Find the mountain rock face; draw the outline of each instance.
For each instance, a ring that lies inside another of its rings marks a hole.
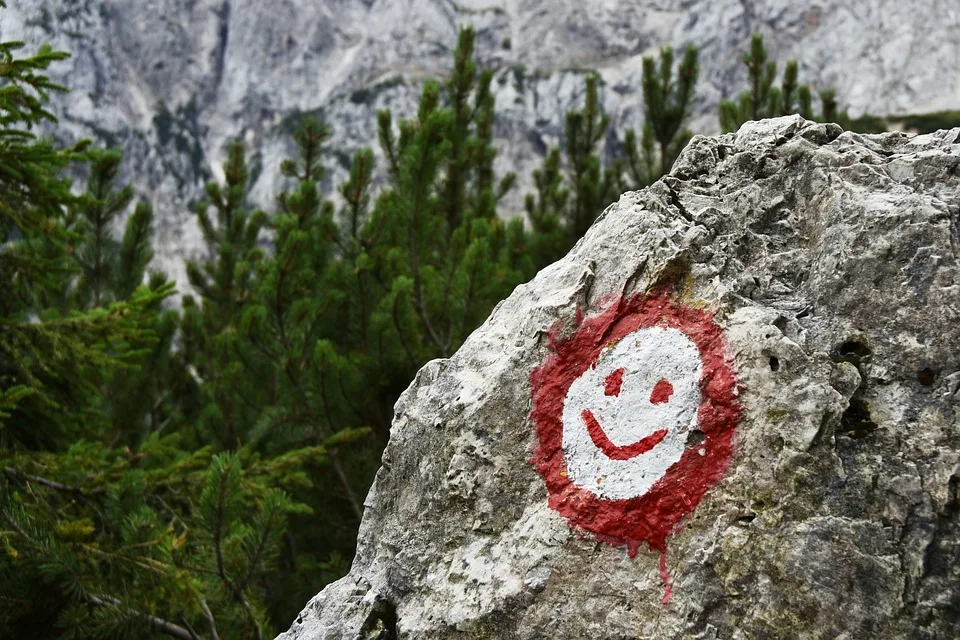
[[[549,146],[559,143],[565,111],[581,104],[584,70],[597,70],[603,79],[602,100],[616,132],[641,124],[641,58],[664,45],[700,47],[702,69],[694,131],[716,132],[716,103],[745,86],[741,58],[753,31],[763,31],[769,48],[779,60],[799,59],[801,79],[817,87],[836,86],[841,105],[852,113],[892,114],[957,107],[960,97],[960,6],[949,0],[753,0],[609,0],[587,3],[577,0],[180,0],[18,0],[0,13],[0,38],[25,40],[31,48],[45,42],[74,54],[51,74],[73,91],[54,100],[62,136],[92,138],[125,148],[124,177],[152,201],[157,212],[157,265],[183,281],[183,257],[196,257],[203,246],[188,203],[203,196],[203,182],[216,175],[230,139],[244,138],[252,151],[253,201],[268,208],[280,186],[278,164],[290,149],[289,132],[303,113],[321,114],[334,128],[329,183],[340,183],[354,148],[375,145],[376,110],[388,107],[399,117],[413,116],[423,78],[443,76],[450,68],[459,25],[473,24],[478,30],[477,51],[482,65],[496,70],[498,169],[516,171],[521,181],[503,215],[518,213],[530,174]],[[607,150],[614,151],[620,142],[611,133]]]
[[[955,638],[960,625],[960,242],[960,129],[913,137],[898,132],[865,137],[794,116],[746,124],[737,134],[694,138],[668,177],[645,190],[623,194],[567,256],[515,291],[450,359],[429,362],[397,403],[391,438],[365,509],[353,569],[309,602],[282,640],[342,638]]]

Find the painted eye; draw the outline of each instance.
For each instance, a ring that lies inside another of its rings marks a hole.
[[[623,367],[617,369],[607,376],[604,383],[604,392],[606,396],[618,396],[622,386],[623,377],[625,370]]]
[[[665,379],[660,379],[656,384],[653,389],[650,396],[650,402],[653,404],[663,404],[668,402],[674,391],[673,387],[670,382]]]

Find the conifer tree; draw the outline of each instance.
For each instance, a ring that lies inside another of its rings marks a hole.
[[[211,255],[200,263],[187,263],[187,274],[190,283],[204,299],[206,312],[204,316],[210,330],[215,331],[225,325],[238,314],[249,298],[253,264],[262,253],[258,246],[258,238],[266,223],[266,214],[259,210],[249,211],[246,203],[249,175],[243,142],[235,141],[228,146],[227,159],[223,165],[225,180],[223,187],[212,181],[206,185],[207,199],[198,203],[194,209],[203,236]],[[211,206],[215,211],[215,219],[210,216]]]
[[[331,136],[329,127],[320,121],[308,119],[293,134],[299,150],[299,158],[284,161],[280,168],[285,177],[296,179],[296,189],[279,194],[277,201],[279,211],[271,218],[270,226],[274,233],[275,250],[255,264],[255,286],[240,323],[255,351],[246,361],[259,362],[253,370],[262,372],[258,384],[267,394],[250,395],[263,404],[248,436],[254,443],[269,434],[275,451],[292,442],[325,446],[342,491],[358,522],[362,514],[361,499],[342,466],[336,447],[366,434],[367,430],[361,426],[349,428],[354,417],[343,411],[347,406],[338,392],[343,374],[339,369],[350,366],[338,355],[335,341],[336,329],[331,322],[332,313],[343,301],[344,293],[329,284],[335,250],[336,227],[333,204],[320,195],[318,185],[323,176],[322,146]]]
[[[195,357],[185,365],[199,384],[198,392],[203,396],[195,406],[197,414],[190,416],[197,441],[217,443],[217,448],[231,450],[243,445],[261,405],[249,395],[248,380],[263,374],[244,353],[238,353],[238,348],[245,344],[239,333],[239,318],[251,301],[255,263],[263,257],[263,251],[258,245],[258,239],[267,222],[266,214],[259,210],[250,211],[246,202],[249,176],[243,143],[237,141],[230,144],[223,168],[225,182],[222,186],[214,182],[208,183],[206,189],[208,199],[197,204],[194,210],[208,249],[208,258],[199,263],[190,262],[187,266],[188,279],[201,298],[203,304],[198,307],[191,295],[184,298],[184,339]],[[209,215],[212,206],[216,217]]]
[[[346,199],[339,227],[331,204],[319,191],[329,126],[308,118],[294,132],[298,155],[282,162],[279,170],[294,186],[278,194],[274,215],[246,213],[246,162],[241,144],[232,144],[225,168],[226,184],[207,186],[217,210],[217,220],[200,220],[212,256],[202,265],[193,265],[189,272],[198,286],[199,300],[185,298],[179,354],[174,355],[184,368],[195,372],[196,387],[187,383],[179,391],[191,440],[229,451],[254,451],[266,461],[298,449],[315,454],[303,468],[313,490],[293,495],[323,515],[323,527],[299,514],[299,530],[284,536],[278,560],[289,574],[303,576],[297,581],[271,579],[273,597],[265,605],[277,620],[292,615],[291,604],[310,596],[317,582],[337,576],[344,570],[342,557],[351,554],[362,509],[361,502],[373,472],[377,454],[361,443],[362,456],[348,450],[369,433],[368,423],[354,409],[367,406],[371,393],[359,378],[355,360],[340,355],[340,350],[349,350],[353,332],[340,320],[351,315],[350,306],[364,306],[344,292],[348,269],[337,266],[342,256],[362,258],[372,154],[358,151],[349,181],[340,187]],[[268,231],[272,241],[260,246],[256,240],[261,230]]]
[[[149,255],[145,255],[138,273],[120,274],[118,243],[112,236],[111,229],[116,219],[124,213],[134,198],[133,188],[128,185],[114,189],[122,157],[118,150],[106,151],[95,149],[89,152],[89,174],[86,192],[79,197],[68,218],[68,227],[83,240],[73,245],[71,253],[79,267],[79,276],[73,287],[74,304],[82,308],[98,307],[114,299],[109,289],[122,277],[134,277],[138,274],[142,280]],[[127,233],[132,244],[127,250],[135,251],[149,235],[149,220],[152,216],[147,205],[141,205],[131,220]],[[124,287],[130,294],[137,284],[132,287]]]
[[[533,179],[537,194],[525,194],[525,209],[533,230],[530,242],[536,268],[544,266],[562,255],[563,247],[568,247],[570,234],[561,217],[567,206],[570,191],[566,188],[561,165],[561,154],[559,147],[553,147],[548,151],[542,167],[533,171]]]
[[[104,394],[115,440],[136,448],[148,432],[160,430],[172,417],[173,408],[167,387],[178,373],[171,368],[171,348],[178,325],[176,311],[161,309],[161,299],[172,292],[173,286],[161,273],[153,273],[146,284],[147,268],[153,255],[151,245],[153,213],[150,204],[140,201],[129,215],[121,239],[114,238],[115,221],[126,213],[135,195],[131,186],[115,187],[123,154],[118,150],[91,149],[86,155],[88,162],[87,188],[68,209],[64,224],[71,237],[66,248],[76,265],[78,276],[66,282],[65,303],[71,309],[86,310],[130,299],[138,288],[144,285],[156,298],[143,310],[151,314],[152,334],[148,340],[128,345],[131,350],[125,367],[104,381]]]
[[[0,637],[61,638],[263,638],[273,634],[266,587],[276,568],[288,517],[309,510],[278,489],[307,489],[310,480],[304,470],[325,455],[321,447],[299,448],[263,459],[246,449],[213,458],[210,446],[183,447],[175,426],[162,435],[157,405],[169,404],[164,421],[172,417],[174,402],[158,387],[165,374],[177,314],[159,309],[172,287],[162,275],[145,275],[150,258],[151,211],[145,204],[133,208],[121,239],[114,238],[112,221],[125,214],[132,197],[131,189],[115,185],[120,153],[85,149],[86,142],[64,150],[34,137],[29,128],[55,119],[45,108],[49,92],[59,90],[44,74],[46,67],[66,56],[43,46],[35,57],[16,58],[21,43],[0,43]],[[90,161],[87,192],[75,197],[62,171],[71,163]],[[186,314],[195,328],[200,316]],[[136,435],[118,440],[117,431]]]
[[[303,497],[324,519],[325,527],[304,523],[306,534],[292,533],[279,560],[290,570],[317,577],[337,564],[338,550],[349,558],[361,509],[360,498],[368,485],[379,448],[386,439],[396,398],[424,361],[453,351],[497,302],[530,271],[522,221],[503,222],[496,214],[497,203],[515,181],[512,174],[498,180],[494,173],[492,73],[478,70],[473,60],[473,30],[462,31],[450,80],[426,83],[417,116],[394,125],[390,112],[379,113],[379,135],[391,181],[375,199],[371,193],[372,152],[362,149],[355,154],[349,179],[339,187],[344,203],[339,212],[318,192],[329,127],[307,119],[295,132],[298,156],[282,163],[281,171],[294,185],[278,196],[275,214],[269,219],[245,216],[246,177],[242,147],[231,147],[224,186],[208,186],[218,217],[199,221],[210,246],[210,260],[189,270],[201,304],[185,299],[182,344],[198,374],[200,427],[192,437],[226,449],[253,448],[268,457],[300,445],[324,452],[308,473],[318,489]],[[271,246],[259,249],[252,225],[270,230]],[[307,597],[301,584],[289,601]],[[322,551],[314,554],[296,550],[312,547]],[[378,439],[362,439],[372,428]]]
[[[117,366],[134,356],[131,345],[142,344],[152,333],[144,320],[152,314],[150,307],[169,292],[138,291],[126,300],[87,310],[65,310],[63,297],[74,277],[75,263],[66,250],[75,237],[64,218],[67,208],[78,204],[61,172],[70,162],[84,160],[86,141],[67,149],[56,149],[50,141],[37,140],[30,129],[44,121],[56,122],[45,106],[50,92],[63,90],[42,73],[50,64],[67,56],[44,45],[34,57],[16,58],[21,42],[0,42],[0,257],[0,448],[19,446],[31,448],[53,447],[82,433],[96,433],[108,424],[105,406],[98,400],[98,387]]]
[[[638,147],[635,129],[626,129],[624,168],[631,188],[641,188],[649,185],[668,173],[680,152],[693,135],[686,126],[691,114],[699,69],[697,48],[691,46],[686,48],[674,79],[672,47],[661,48],[659,69],[652,55],[643,58],[643,76],[644,126]]]
[[[572,197],[567,219],[567,227],[577,239],[583,236],[596,217],[610,202],[615,196],[619,171],[616,166],[604,169],[597,147],[604,138],[610,121],[609,116],[600,109],[597,88],[598,78],[594,73],[586,77],[585,105],[582,110],[568,112],[566,120],[565,141],[568,180]]]
[[[622,166],[618,159],[605,166],[601,159],[599,146],[604,138],[610,119],[600,108],[597,89],[598,77],[593,73],[586,78],[584,108],[567,112],[563,156],[557,148],[549,150],[542,168],[534,172],[534,182],[538,193],[526,195],[525,208],[532,227],[531,252],[537,270],[564,255],[587,230],[596,218],[619,194]]]
[[[182,453],[171,438],[150,437],[139,451],[108,447],[112,383],[142,355],[139,348],[155,339],[156,304],[170,291],[160,280],[140,287],[148,257],[149,214],[143,206],[133,214],[122,242],[113,242],[104,217],[118,214],[127,190],[112,191],[111,165],[118,155],[103,152],[83,153],[82,144],[65,150],[33,137],[30,127],[54,119],[45,107],[49,91],[58,90],[43,73],[49,64],[66,56],[43,46],[35,57],[16,58],[21,43],[0,43],[0,352],[0,616],[0,637],[194,637],[189,626],[206,619],[197,603],[209,600],[234,638],[258,627],[231,622],[242,618],[223,613],[243,599],[261,601],[253,586],[268,566],[285,515],[299,508],[270,487],[281,476],[292,487],[304,476],[293,471],[306,456],[303,452],[262,465],[245,461],[246,485],[232,484],[222,500],[248,502],[244,509],[261,515],[226,522],[215,508],[212,520],[193,512],[210,450]],[[61,172],[69,162],[93,158],[91,193],[75,198]],[[231,572],[195,571],[186,567],[215,566],[218,558],[230,559]],[[234,590],[225,591],[225,574]]]
[[[811,87],[806,84],[798,84],[798,63],[793,59],[786,63],[780,87],[775,86],[777,71],[776,61],[770,60],[761,33],[753,33],[751,40],[750,50],[744,54],[743,59],[748,71],[749,89],[740,93],[736,101],[722,100],[719,106],[720,125],[724,132],[735,131],[746,121],[797,113],[805,118],[832,122],[843,114],[838,114],[834,89],[824,89],[819,92],[822,107],[819,116],[813,112]]]
[[[455,62],[446,104],[441,99],[441,86],[433,81],[425,83],[416,119],[400,121],[398,138],[394,133],[391,114],[386,111],[379,113],[379,139],[388,163],[392,186],[380,196],[371,218],[371,229],[377,230],[372,257],[388,290],[373,317],[376,332],[390,336],[388,340],[400,346],[400,352],[382,353],[408,375],[429,358],[450,355],[499,298],[521,278],[522,251],[517,246],[520,224],[505,225],[495,214],[495,206],[516,180],[511,174],[496,182],[493,172],[492,126],[494,103],[490,90],[491,72],[476,74],[474,65]],[[454,61],[460,61],[473,56],[474,30],[465,28],[461,32]],[[445,194],[457,194],[457,212],[445,200]],[[475,97],[471,108],[463,110],[470,90]]]

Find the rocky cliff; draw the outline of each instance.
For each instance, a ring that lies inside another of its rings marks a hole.
[[[645,191],[627,193],[603,215],[570,254],[512,293],[451,359],[430,362],[400,399],[381,470],[368,497],[353,568],[308,604],[282,640],[341,638],[914,638],[951,640],[960,628],[960,246],[960,129],[913,137],[898,133],[862,136],[792,117],[747,124],[737,134],[694,138],[669,176]]]
[[[701,46],[702,72],[694,130],[706,133],[716,131],[715,107],[719,99],[743,86],[742,56],[752,31],[761,30],[778,59],[799,58],[802,78],[818,87],[833,85],[850,113],[887,114],[958,107],[960,90],[960,6],[949,0],[802,0],[614,0],[586,3],[574,0],[209,0],[16,0],[0,13],[0,38],[26,40],[32,47],[46,41],[75,55],[52,73],[73,92],[55,100],[63,134],[122,145],[127,152],[124,176],[156,204],[159,265],[183,280],[182,257],[197,254],[201,240],[186,205],[201,194],[202,183],[217,172],[228,140],[239,137],[251,143],[255,201],[267,205],[278,188],[278,163],[287,151],[289,129],[300,114],[319,111],[334,127],[331,182],[339,182],[353,148],[375,143],[375,110],[388,106],[401,115],[412,115],[422,78],[442,75],[449,67],[459,25],[469,23],[478,28],[478,53],[483,65],[497,69],[499,169],[517,171],[522,181],[513,201],[516,210],[530,172],[549,145],[557,143],[565,111],[579,102],[584,69],[598,69],[604,81],[602,99],[617,131],[640,123],[640,59],[665,44]]]

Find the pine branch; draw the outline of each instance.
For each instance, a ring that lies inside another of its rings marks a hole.
[[[363,510],[356,496],[351,488],[347,477],[339,460],[337,453],[332,449],[327,453],[336,474],[340,482],[343,487],[348,501],[356,517],[358,522],[362,519],[363,514]]]
[[[180,617],[180,621],[186,629],[187,629],[191,636],[192,640],[202,640],[200,637],[189,623],[185,616],[181,614]]]
[[[217,570],[218,575],[226,587],[231,591],[235,591],[233,584],[226,574],[222,548],[222,541],[224,530],[224,515],[228,490],[226,472],[222,468],[215,471],[218,473],[215,508],[213,534],[213,538]]]
[[[68,485],[53,481],[39,476],[28,474],[7,465],[4,469],[5,474],[12,479],[17,479],[30,481],[42,486],[61,492],[74,494],[85,497],[94,494],[104,492],[101,490],[97,490],[90,492],[82,488]]]
[[[205,599],[200,597],[200,603],[205,617],[209,625],[211,634],[211,640],[220,640],[215,619]]]
[[[136,617],[148,622],[151,628],[170,636],[182,640],[195,640],[196,636],[184,627],[158,617],[132,609],[127,610]],[[124,608],[120,600],[111,596],[103,595],[90,595],[87,599],[88,603],[95,606],[112,607],[119,609]]]
[[[391,315],[394,327],[398,335],[399,341],[404,350],[411,365],[415,367],[417,366],[417,361],[403,337],[403,333],[399,319],[399,304],[400,296],[398,291],[394,295]]]
[[[240,603],[243,607],[254,626],[255,636],[257,640],[263,640],[263,635],[261,626],[254,613],[253,612],[249,602],[242,592],[238,592],[236,595]]]

